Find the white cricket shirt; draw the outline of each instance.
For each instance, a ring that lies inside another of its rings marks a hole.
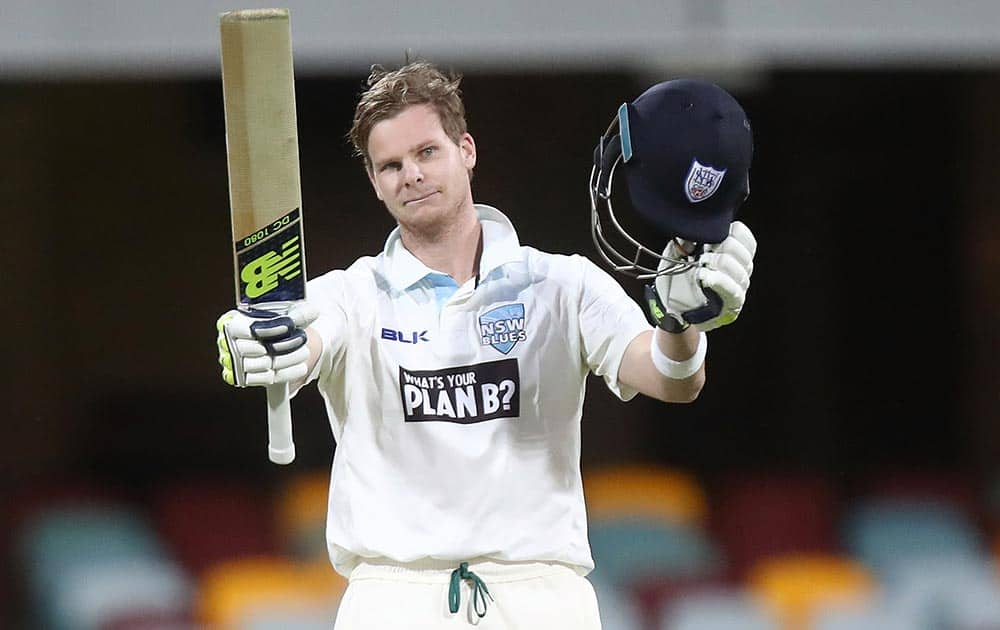
[[[542,561],[566,563],[585,575],[592,567],[580,470],[580,423],[586,376],[591,371],[603,377],[611,391],[626,401],[636,394],[617,383],[618,365],[629,342],[650,327],[641,310],[613,278],[584,257],[556,255],[521,246],[510,220],[493,207],[476,205],[484,236],[478,277],[450,292],[440,274],[425,266],[402,246],[398,228],[390,234],[381,255],[361,258],[345,270],[334,270],[309,282],[308,299],[321,313],[313,327],[323,339],[323,354],[310,380],[318,379],[336,442],[330,489],[327,540],[333,566],[346,576],[362,557],[407,562],[428,559],[460,561],[486,557],[503,561]]]

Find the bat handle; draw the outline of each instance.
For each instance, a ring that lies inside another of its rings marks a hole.
[[[268,415],[269,459],[273,462],[279,464],[289,464],[295,459],[295,449],[292,436],[291,415],[290,402],[287,382],[267,386]]]

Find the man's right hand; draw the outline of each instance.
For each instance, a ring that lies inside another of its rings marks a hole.
[[[259,386],[291,382],[305,378],[308,370],[309,354],[305,329],[317,318],[318,313],[305,302],[298,302],[283,316],[270,311],[258,310],[230,310],[217,320],[217,344],[223,381],[236,387]]]

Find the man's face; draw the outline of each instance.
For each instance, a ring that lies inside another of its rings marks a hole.
[[[476,152],[473,138],[467,132],[460,137],[457,144],[449,138],[443,129],[438,115],[430,105],[422,104],[407,107],[395,116],[378,122],[372,127],[368,140],[368,151],[371,167],[369,177],[378,197],[401,226],[411,231],[438,230],[464,211],[472,210],[472,198],[469,174],[476,161]]]

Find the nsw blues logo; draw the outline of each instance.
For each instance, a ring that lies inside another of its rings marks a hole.
[[[526,340],[525,323],[525,309],[523,304],[517,303],[495,308],[480,315],[479,320],[479,327],[482,346],[490,346],[504,354],[508,354],[518,341]]]
[[[690,168],[685,183],[685,193],[689,201],[696,203],[706,200],[717,191],[727,171],[714,169],[710,166],[703,165],[694,159]]]

